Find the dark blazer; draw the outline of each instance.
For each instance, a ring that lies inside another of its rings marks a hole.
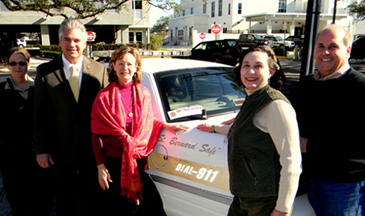
[[[34,137],[36,154],[45,153],[49,153],[54,161],[55,165],[82,165],[91,161],[95,161],[91,141],[91,110],[93,102],[98,92],[107,85],[108,81],[106,66],[102,64],[89,59],[84,56],[83,62],[82,79],[78,104],[74,97],[63,67],[62,57],[60,56],[52,60],[37,67],[37,75],[35,81],[34,125]],[[95,166],[95,164],[89,164],[88,165]]]

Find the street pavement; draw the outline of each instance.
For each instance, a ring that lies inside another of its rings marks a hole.
[[[286,87],[283,92],[287,95],[297,84],[299,80],[300,75],[301,61],[295,61],[291,59],[280,59],[280,63],[286,76]],[[11,210],[7,200],[6,195],[3,189],[2,179],[0,173],[0,216],[11,216]],[[51,59],[37,58],[32,57],[30,63],[31,61],[31,66],[28,73],[34,79],[36,75],[36,68],[38,65],[49,61]],[[8,77],[10,77],[10,73],[8,69],[2,65],[0,65],[0,81],[4,81]],[[364,62],[360,63],[352,63],[351,66],[360,72],[365,73],[365,63]],[[53,209],[53,215],[55,215],[54,208]]]

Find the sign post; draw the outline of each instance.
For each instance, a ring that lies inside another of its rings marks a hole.
[[[96,33],[94,32],[87,32],[87,42],[92,42],[95,41],[96,35]],[[87,55],[89,57],[91,57],[91,52],[92,52],[91,48],[90,43],[89,44],[87,47],[88,50]]]
[[[215,34],[215,40],[218,40],[218,35],[221,31],[221,25],[219,24],[213,24],[211,28],[211,32],[214,34]]]

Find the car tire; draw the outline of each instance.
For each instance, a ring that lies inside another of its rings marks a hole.
[[[211,59],[212,62],[222,63],[222,59],[223,60],[221,56],[213,56]]]

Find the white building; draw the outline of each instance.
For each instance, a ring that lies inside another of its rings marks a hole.
[[[95,17],[81,20],[89,31],[96,32],[96,37],[95,42],[116,43],[149,43],[149,9],[150,5],[146,1],[138,0],[132,0],[125,3],[121,9],[109,10]],[[41,44],[44,45],[58,44],[58,28],[64,18],[60,16],[51,17],[41,12],[27,11],[18,11],[14,12],[7,9],[1,1],[0,3],[0,25],[2,36],[14,34],[22,32],[39,33],[41,36]]]
[[[220,24],[223,34],[219,38],[238,38],[238,33],[254,33],[264,35],[270,35],[272,34],[279,35],[284,38],[290,35],[303,35],[305,31],[305,24],[308,0],[211,0],[181,0],[181,4],[182,12],[174,12],[174,18],[169,20],[169,35],[171,40],[175,44],[195,45],[197,42],[193,42],[194,34],[198,34],[202,32],[210,36],[212,24]],[[365,33],[365,28],[359,27],[365,25],[361,23],[355,23],[353,17],[348,13],[347,6],[356,0],[337,0],[336,23],[346,28],[355,35]],[[326,25],[332,23],[334,6],[334,0],[322,0],[319,28],[320,29]]]

